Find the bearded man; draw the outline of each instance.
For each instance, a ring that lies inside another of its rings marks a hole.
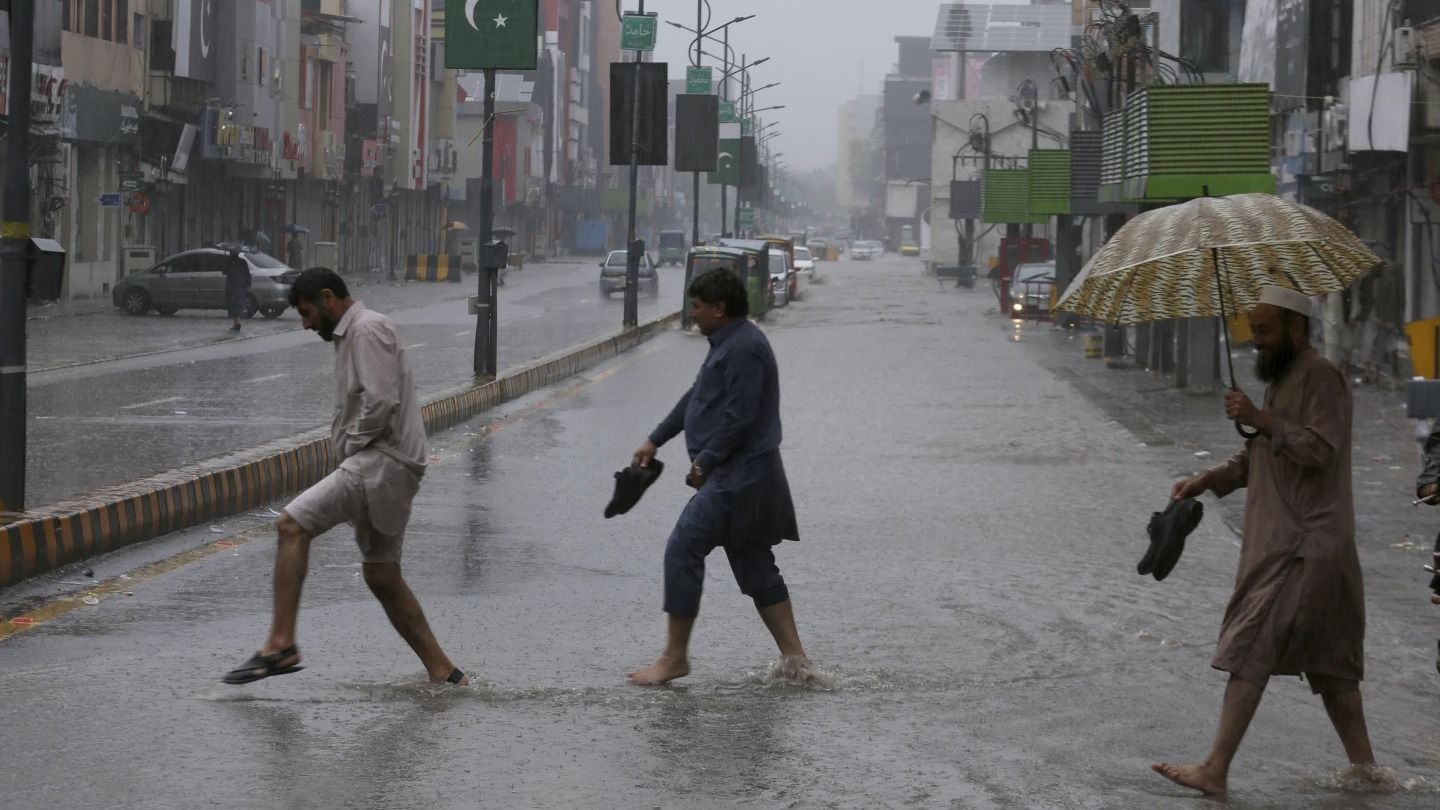
[[[1244,486],[1247,490],[1242,546],[1234,592],[1227,608],[1212,666],[1230,674],[1216,736],[1206,760],[1190,765],[1155,764],[1154,770],[1177,783],[1212,795],[1226,792],[1229,767],[1272,675],[1303,675],[1321,699],[1351,763],[1364,774],[1374,763],[1358,684],[1363,677],[1364,607],[1362,577],[1355,545],[1351,460],[1352,401],[1343,375],[1312,348],[1308,340],[1311,299],[1295,290],[1269,285],[1249,318],[1259,356],[1255,371],[1267,386],[1262,409],[1237,389],[1225,394],[1226,416],[1258,433],[1237,456],[1203,474],[1174,484],[1172,495],[1177,500],[1212,491],[1220,498]]]

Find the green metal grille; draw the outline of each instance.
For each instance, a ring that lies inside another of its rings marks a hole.
[[[1048,216],[1031,213],[1029,209],[1030,189],[1030,174],[1028,169],[992,169],[984,171],[984,207],[982,219],[985,223],[1000,224],[1042,224],[1048,221]]]
[[[1269,86],[1262,84],[1220,84],[1216,85],[1158,85],[1146,89],[1143,198],[1150,201],[1204,196],[1206,186],[1214,196],[1248,192],[1275,192],[1275,179],[1271,171],[1271,124]]]
[[[1029,185],[1029,211],[1034,214],[1044,214],[1048,215],[1067,214],[1071,213],[1071,154],[1069,150],[1049,149],[1033,149],[1029,152],[1028,167],[1030,172]]]

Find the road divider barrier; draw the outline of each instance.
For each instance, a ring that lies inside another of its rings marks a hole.
[[[173,532],[250,511],[302,491],[335,469],[328,428],[320,428],[245,451],[190,465],[169,472],[25,512],[0,525],[0,587],[5,587],[64,566]],[[545,357],[488,381],[462,385],[429,398],[421,408],[428,433],[433,433],[455,426],[488,409],[568,379],[636,347],[679,323],[678,311],[626,331]]]
[[[412,254],[406,256],[405,275],[407,281],[444,282],[460,283],[462,275],[462,256],[441,254]]]

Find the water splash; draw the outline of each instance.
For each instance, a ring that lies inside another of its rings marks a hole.
[[[1323,787],[1344,792],[1385,794],[1390,793],[1440,793],[1440,784],[1421,777],[1406,778],[1393,768],[1379,765],[1354,765],[1328,773],[1320,780]]]
[[[751,683],[769,688],[799,688],[823,691],[833,691],[839,687],[842,679],[834,672],[823,669],[811,659],[798,656],[784,656],[768,666],[764,672],[752,671],[748,678]]]

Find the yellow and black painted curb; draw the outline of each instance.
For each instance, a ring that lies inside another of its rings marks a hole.
[[[195,464],[129,484],[104,489],[86,497],[31,510],[0,526],[0,587],[8,586],[62,566],[173,532],[248,511],[305,489],[335,468],[327,429],[318,429],[237,454]],[[677,312],[632,329],[548,356],[491,381],[460,386],[430,399],[421,409],[428,432],[434,433],[452,427],[487,409],[557,383],[622,354],[679,323]]]
[[[405,276],[408,281],[440,282],[445,281],[457,283],[461,281],[462,256],[458,255],[432,254],[412,254],[406,256]]]

